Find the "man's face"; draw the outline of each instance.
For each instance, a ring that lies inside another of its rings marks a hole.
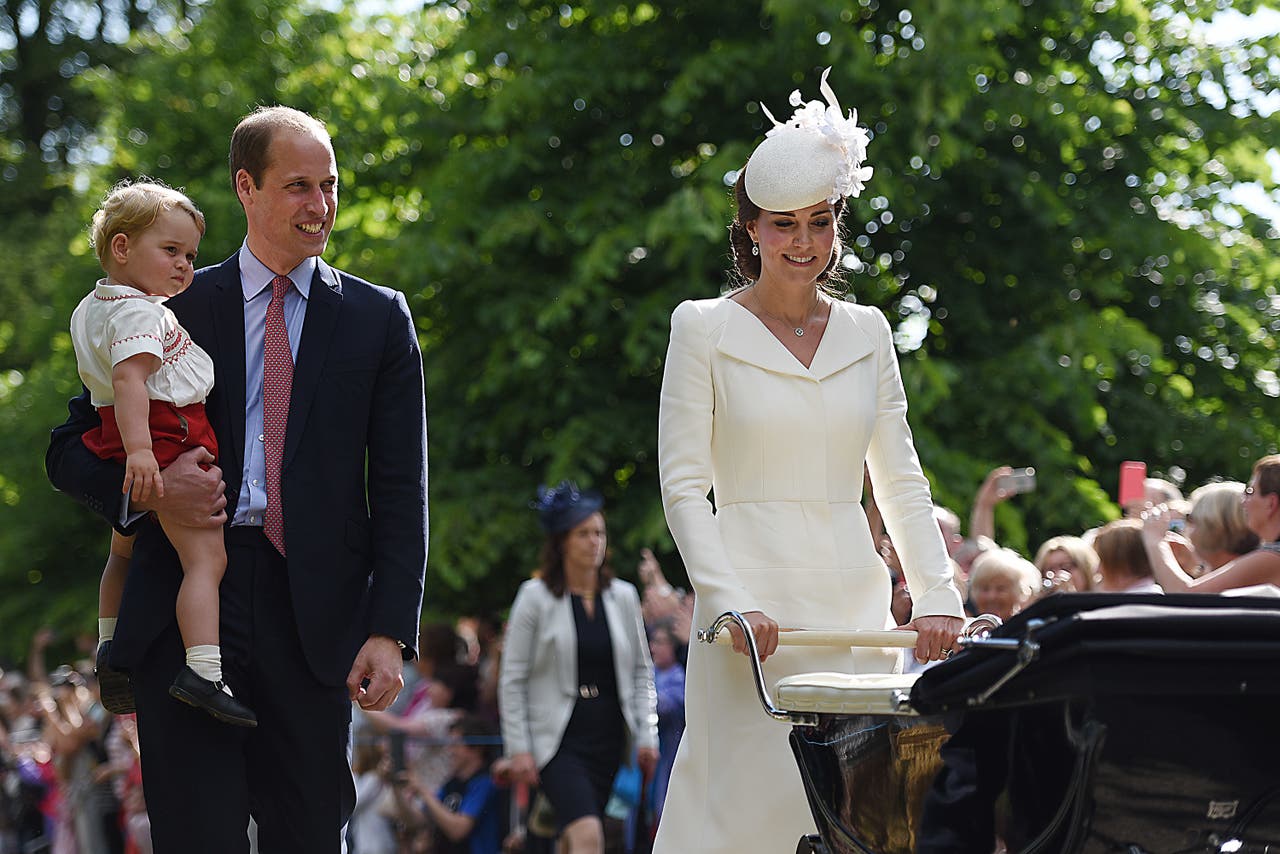
[[[322,254],[333,226],[337,208],[337,175],[335,158],[329,141],[321,134],[283,128],[277,129],[270,144],[268,164],[262,175],[261,187],[257,187],[246,171],[242,170],[236,176],[237,194],[245,210],[248,224],[248,246],[255,256],[277,274],[286,274],[306,258]]]

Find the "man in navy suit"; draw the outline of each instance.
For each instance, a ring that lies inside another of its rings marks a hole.
[[[337,168],[330,139],[322,123],[294,109],[273,107],[257,110],[238,124],[231,142],[231,180],[247,217],[247,236],[239,251],[221,264],[198,271],[190,288],[167,303],[216,364],[216,385],[205,405],[219,442],[218,466],[203,448],[189,452],[164,471],[165,495],[142,506],[123,505],[121,467],[90,454],[79,437],[99,420],[84,394],[71,402],[69,421],[54,430],[46,463],[52,482],[137,538],[111,652],[111,666],[131,673],[138,715],[145,795],[157,854],[247,852],[247,823],[252,814],[263,854],[340,852],[342,831],[355,801],[348,759],[352,700],[370,710],[385,709],[402,687],[402,662],[416,655],[427,541],[425,419],[422,360],[404,295],[337,271],[321,261],[337,208]],[[160,527],[142,512],[161,507],[195,525],[225,526],[228,565],[220,590],[223,672],[234,693],[258,714],[257,729],[231,727],[171,698],[168,689],[185,658],[173,611],[182,568]],[[275,445],[278,479],[269,491],[265,435],[282,416],[264,415],[264,361],[294,360],[283,441]],[[269,524],[268,492],[279,498],[275,529]]]

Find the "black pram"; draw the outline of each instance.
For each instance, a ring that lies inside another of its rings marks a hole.
[[[1172,854],[1280,852],[1280,739],[1274,731],[1280,700],[1280,599],[1256,597],[1071,594],[1048,597],[983,638],[966,638],[963,652],[915,677],[818,673],[787,677],[774,686],[775,709],[761,680],[761,697],[771,715],[792,722],[791,741],[819,833],[801,840],[798,850],[836,854],[991,854],[999,837],[1010,852]]]

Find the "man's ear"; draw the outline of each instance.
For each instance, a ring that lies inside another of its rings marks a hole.
[[[116,263],[122,265],[126,263],[129,250],[129,236],[121,232],[113,235],[109,244],[110,256]]]
[[[251,175],[244,168],[237,171],[235,178],[235,187],[237,196],[242,205],[246,205],[251,197],[254,190],[257,189],[254,181]]]

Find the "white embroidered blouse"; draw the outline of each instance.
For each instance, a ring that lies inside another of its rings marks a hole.
[[[134,355],[148,352],[161,360],[160,367],[149,376],[146,382],[150,399],[169,401],[180,407],[204,401],[213,387],[215,367],[209,355],[194,342],[164,302],[165,297],[150,295],[132,287],[108,282],[104,279],[98,281],[93,291],[84,298],[73,312],[70,331],[80,377],[89,391],[94,407],[114,405],[112,372],[115,365]]]

